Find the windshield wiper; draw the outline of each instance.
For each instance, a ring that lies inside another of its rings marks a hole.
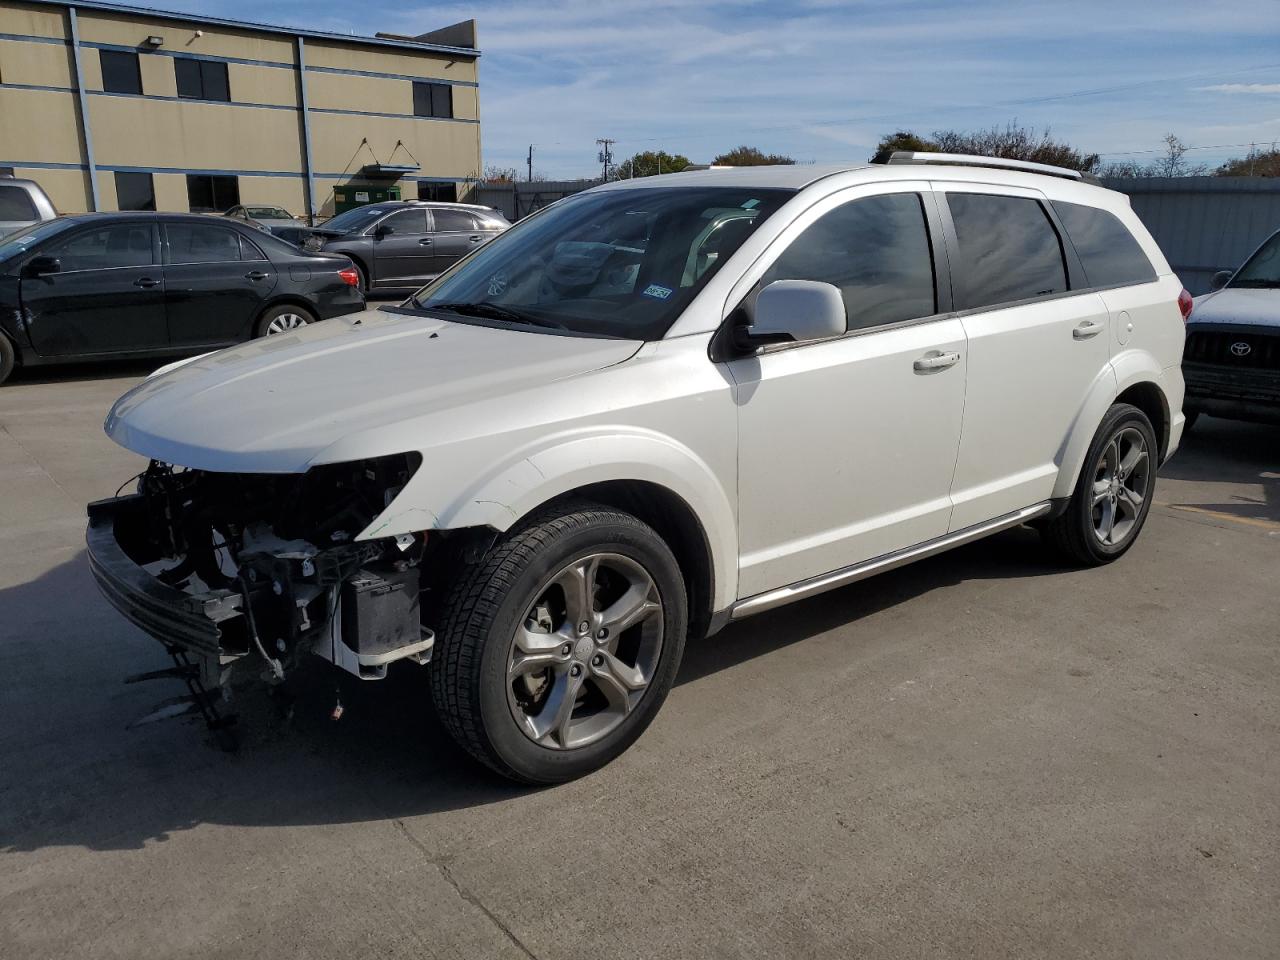
[[[1244,279],[1232,282],[1229,286],[1239,288],[1268,289],[1280,288],[1280,280],[1260,279]]]
[[[420,309],[444,311],[462,315],[556,329],[563,329],[560,324],[519,311],[488,302],[470,303],[434,303],[424,304],[415,297],[412,302]]]

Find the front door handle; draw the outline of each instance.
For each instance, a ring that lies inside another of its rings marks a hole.
[[[270,276],[268,273],[262,271],[254,270],[246,274],[245,277],[253,281],[258,281],[266,279]]]
[[[956,352],[935,352],[915,360],[913,364],[914,371],[925,372],[946,369],[956,364],[960,359],[960,354]]]
[[[160,281],[154,279],[149,277],[143,277],[134,281],[134,285],[141,288],[150,289],[159,285]]]
[[[428,246],[432,244],[432,238],[423,238],[418,241],[419,245]]]
[[[469,238],[469,242],[473,243],[477,243],[481,242],[483,238],[478,235],[471,235]]]
[[[1105,324],[1095,321],[1090,321],[1086,320],[1077,325],[1073,330],[1073,338],[1077,340],[1083,340],[1091,338],[1102,332],[1105,328]]]

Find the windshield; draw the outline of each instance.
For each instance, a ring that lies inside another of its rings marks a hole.
[[[366,206],[350,209],[333,217],[322,225],[323,229],[345,232],[351,232],[361,229],[378,217],[388,212],[387,208]]]
[[[248,216],[257,219],[282,219],[286,220],[293,219],[292,215],[282,208],[278,207],[255,206],[253,207],[246,207],[245,210]]]
[[[1236,274],[1230,282],[1230,287],[1274,288],[1280,287],[1280,232],[1264,243]]]
[[[70,227],[71,221],[59,218],[32,225],[0,238],[0,262],[22,254],[51,237]]]
[[[764,220],[793,195],[790,191],[735,188],[647,187],[585,194],[568,199],[497,237],[452,271],[417,294],[411,302],[418,307],[466,316],[560,328],[582,334],[650,340],[660,338],[720,267]]]

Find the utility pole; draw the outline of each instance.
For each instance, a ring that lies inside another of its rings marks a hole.
[[[528,150],[527,164],[528,166],[528,173],[527,178],[529,182],[532,182],[533,170],[533,153],[534,145],[530,143]]]
[[[602,180],[607,181],[609,177],[609,169],[612,163],[613,158],[611,148],[617,141],[613,139],[602,138],[595,141],[600,148],[598,158],[603,166]]]

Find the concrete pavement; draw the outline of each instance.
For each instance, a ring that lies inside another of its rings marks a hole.
[[[1067,570],[1048,561],[1025,529],[754,619],[690,646],[678,685],[649,732],[611,767],[579,782],[548,790],[515,789],[470,763],[441,732],[416,669],[360,690],[337,725],[327,719],[333,681],[321,668],[308,673],[294,724],[281,726],[261,701],[243,701],[245,744],[236,756],[213,751],[201,727],[181,720],[124,730],[174,686],[120,684],[126,675],[167,665],[162,651],[97,597],[82,554],[84,502],[110,494],[143,464],[102,436],[102,415],[141,367],[23,375],[0,391],[0,956],[18,958],[687,957],[1039,957],[1264,958],[1280,954],[1280,600],[1280,430],[1204,418],[1163,473],[1146,531],[1126,559],[1097,571]]]

